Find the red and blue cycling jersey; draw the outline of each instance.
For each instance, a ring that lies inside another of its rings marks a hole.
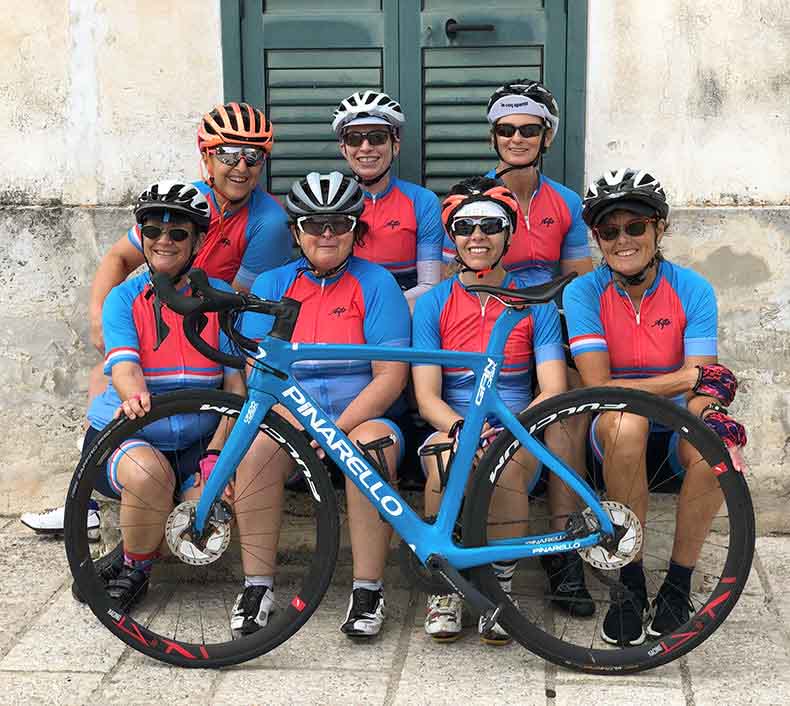
[[[230,283],[236,280],[243,286],[248,288],[259,273],[286,263],[291,258],[292,238],[287,223],[287,214],[275,198],[258,187],[253,190],[246,204],[234,212],[225,211],[221,234],[219,206],[214,193],[206,182],[199,181],[192,184],[208,199],[211,211],[210,227],[193,265],[206,271],[208,275]],[[142,246],[139,224],[129,229],[127,236],[132,245],[142,252]]]
[[[516,231],[510,242],[508,251],[502,261],[506,269],[513,272],[521,272],[528,268],[536,268],[534,275],[540,275],[538,283],[550,280],[560,273],[560,261],[588,258],[590,253],[586,227],[581,216],[582,207],[580,197],[569,188],[539,173],[538,184],[525,214],[519,205]],[[453,261],[456,254],[455,246],[449,236],[445,235],[443,253],[445,262]],[[484,176],[495,179],[495,169]]]
[[[496,320],[506,307],[496,299],[489,297],[483,305],[476,294],[468,291],[456,275],[445,280],[418,299],[415,305],[413,321],[413,346],[419,348],[479,352],[485,351]],[[515,412],[526,408],[532,400],[532,378],[535,365],[551,360],[565,360],[557,305],[553,303],[530,307],[530,312],[512,331],[505,346],[504,359],[497,387],[500,396],[509,409]],[[475,376],[470,369],[442,366],[442,399],[459,414],[465,415],[474,396]],[[501,286],[509,288],[524,288],[540,282],[540,273],[532,273],[507,274]]]
[[[569,332],[571,352],[573,356],[595,351],[608,353],[612,378],[647,378],[679,370],[688,356],[717,356],[717,304],[713,288],[702,276],[691,270],[663,260],[659,262],[655,281],[643,295],[638,313],[627,293],[614,280],[610,269],[605,264],[570,283],[563,293],[563,304]]]
[[[252,293],[265,299],[278,300],[285,296],[298,300],[302,304],[291,341],[300,343],[347,344],[358,345],[365,344],[401,347],[408,346],[410,337],[410,312],[404,296],[392,275],[379,265],[352,256],[341,273],[329,278],[317,278],[306,270],[309,263],[303,258],[262,274],[253,282]],[[293,375],[334,421],[371,381],[373,376],[370,362],[354,360],[308,361],[296,362],[292,368]],[[248,312],[243,315],[241,330],[246,337],[260,341],[273,325],[273,317]]]
[[[434,193],[418,185],[391,176],[389,185],[383,192],[376,194],[365,193],[365,207],[361,218],[369,228],[362,245],[355,245],[354,255],[381,265],[392,273],[403,290],[407,290],[417,286],[417,263],[431,261],[441,262],[444,233],[441,221],[441,208],[438,199]]]
[[[140,366],[149,392],[153,394],[184,388],[219,388],[222,384],[224,374],[239,374],[233,369],[225,369],[219,364],[204,357],[187,340],[183,330],[183,317],[163,305],[161,312],[162,320],[169,328],[168,334],[157,350],[153,292],[149,273],[145,272],[113,288],[103,304],[102,321],[106,351],[104,373],[110,375],[114,366],[122,362],[132,362]],[[166,417],[145,427],[135,435],[162,450],[178,450],[186,448],[213,431],[218,421],[210,415],[185,415]],[[93,400],[88,411],[88,419],[94,428],[100,429],[110,422],[121,401],[111,381],[104,392]],[[231,353],[228,340],[219,327],[216,313],[207,314],[208,322],[201,334],[209,345]],[[212,285],[224,291],[231,291],[229,286],[221,280],[209,279]],[[189,294],[189,286],[181,292]]]

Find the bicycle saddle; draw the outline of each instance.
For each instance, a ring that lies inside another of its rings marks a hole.
[[[577,272],[572,272],[566,275],[541,284],[526,288],[512,289],[480,284],[481,285],[470,285],[466,287],[468,291],[489,293],[512,303],[527,304],[537,304],[546,303],[553,300],[571,280],[577,276]]]

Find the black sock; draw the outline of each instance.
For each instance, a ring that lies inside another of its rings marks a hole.
[[[620,573],[621,582],[631,585],[637,584],[645,586],[645,579],[643,569],[643,565],[641,561],[637,562],[632,562],[621,568]]]
[[[669,568],[665,579],[664,584],[669,586],[688,595],[690,593],[691,579],[694,567],[685,567],[670,560]]]

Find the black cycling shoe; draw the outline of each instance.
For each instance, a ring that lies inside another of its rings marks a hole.
[[[118,577],[123,567],[123,546],[120,541],[113,550],[99,559],[95,563],[95,570],[106,585],[109,581]],[[72,595],[74,599],[81,603],[86,603],[85,599],[80,592],[76,582],[73,580],[71,588]]]
[[[149,581],[149,575],[142,570],[124,565],[117,576],[107,582],[106,590],[109,598],[117,603],[122,611],[125,612],[141,600],[147,593]]]
[[[634,646],[642,644],[645,640],[644,621],[648,606],[647,595],[643,575],[639,581],[626,582],[621,578],[616,587],[611,590],[611,605],[604,619],[601,629],[601,638],[608,643],[621,646]]]
[[[690,604],[689,593],[682,588],[671,584],[665,581],[659,590],[652,604],[653,617],[647,629],[649,636],[658,637],[675,631],[688,621],[693,608]]]
[[[554,605],[573,617],[588,617],[593,615],[595,611],[595,603],[586,587],[584,574],[583,561],[577,553],[573,553],[541,557],[541,563],[547,575],[550,586],[549,598]]]

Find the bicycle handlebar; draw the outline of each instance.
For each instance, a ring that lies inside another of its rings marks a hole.
[[[172,310],[184,317],[183,328],[188,341],[204,356],[227,367],[243,369],[246,363],[245,357],[224,353],[209,345],[200,335],[207,322],[205,313],[219,313],[219,325],[229,338],[246,350],[257,351],[257,342],[242,335],[233,325],[232,313],[236,311],[249,311],[273,316],[275,321],[269,335],[290,342],[297,320],[301,303],[285,296],[279,301],[269,301],[250,294],[233,293],[220,290],[211,286],[204,271],[196,268],[188,274],[193,296],[187,296],[177,291],[168,275],[160,273],[153,276],[152,283],[158,298]]]

